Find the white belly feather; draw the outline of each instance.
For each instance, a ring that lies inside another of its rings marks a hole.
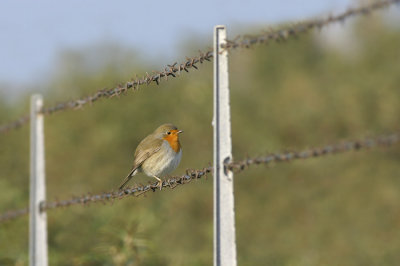
[[[142,166],[141,169],[146,175],[151,176],[163,177],[163,176],[167,175],[176,169],[180,162],[182,155],[182,149],[177,153],[171,148],[168,142],[164,140],[162,145],[163,145],[160,151],[156,153],[145,161]]]

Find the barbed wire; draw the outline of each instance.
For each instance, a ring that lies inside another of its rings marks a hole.
[[[232,40],[227,40],[227,44],[222,46],[227,49],[249,48],[257,44],[268,44],[271,40],[280,43],[292,37],[296,37],[300,33],[305,33],[316,28],[320,29],[330,24],[338,22],[345,22],[345,20],[351,17],[361,15],[367,15],[376,10],[385,8],[391,5],[400,3],[400,0],[381,0],[383,1],[374,2],[368,5],[352,9],[349,9],[343,13],[336,15],[332,15],[322,19],[317,19],[300,22],[295,25],[275,30],[271,30],[255,36],[238,36]]]
[[[29,214],[29,208],[22,208],[24,209],[15,210],[11,210],[4,213],[0,215],[0,223],[15,219],[21,216],[23,216],[27,214]]]
[[[297,152],[296,151],[281,153],[274,153],[267,156],[251,158],[248,158],[240,161],[229,163],[227,166],[229,170],[236,172],[240,172],[247,168],[251,165],[266,164],[282,162],[289,162],[293,160],[302,159],[306,159],[324,156],[325,155],[334,154],[363,149],[375,147],[388,147],[400,141],[400,133],[395,133],[388,135],[384,135],[376,137],[364,139],[365,140],[348,141],[326,146],[307,149]]]
[[[213,51],[209,50],[205,52],[199,51],[198,56],[191,57],[187,57],[185,61],[179,64],[177,62],[168,65],[161,71],[152,71],[150,75],[147,71],[140,79],[137,75],[129,81],[119,84],[117,87],[109,89],[102,89],[91,95],[77,99],[58,103],[53,106],[43,108],[42,113],[47,115],[66,110],[73,110],[80,109],[87,104],[92,104],[102,98],[110,98],[126,94],[130,90],[134,91],[138,90],[140,86],[155,83],[158,85],[163,79],[168,81],[168,77],[178,77],[182,71],[189,72],[190,68],[198,69],[197,64],[209,61],[213,58]],[[354,9],[349,9],[344,12],[334,16],[330,16],[324,19],[310,20],[306,22],[301,22],[294,26],[276,30],[251,37],[242,37],[238,36],[232,40],[229,39],[225,49],[248,48],[256,44],[267,43],[272,40],[279,42],[298,35],[300,33],[305,33],[314,28],[321,28],[335,22],[344,22],[347,18],[355,16],[368,14],[373,11],[387,7],[393,4],[400,3],[400,0],[385,0],[376,2]],[[17,129],[29,122],[29,116],[27,115],[16,120],[0,126],[0,133],[6,133],[13,129]]]
[[[265,156],[250,158],[234,162],[228,163],[225,166],[236,173],[246,170],[252,165],[267,164],[285,162],[302,159],[303,160],[331,154],[336,154],[376,147],[389,147],[400,141],[400,132],[388,135],[383,135],[360,140],[340,142],[335,144],[306,149],[301,151],[293,151],[281,153],[273,153]],[[83,205],[87,205],[91,203],[100,202],[104,203],[113,201],[117,199],[122,199],[129,196],[133,196],[138,197],[150,191],[154,192],[159,190],[158,181],[147,185],[143,185],[131,187],[121,190],[94,195],[89,194],[78,197],[74,197],[70,199],[47,202],[41,202],[40,207],[41,211],[45,211],[58,208],[63,208],[79,204]],[[213,170],[212,166],[197,170],[191,169],[186,170],[186,174],[169,178],[163,181],[162,188],[173,188],[207,176]],[[10,211],[0,215],[0,223],[11,220],[29,213],[28,208]]]
[[[130,90],[134,91],[139,90],[140,85],[148,85],[155,82],[158,86],[162,79],[168,80],[168,77],[178,77],[183,71],[188,72],[190,68],[198,69],[197,63],[201,64],[205,61],[210,61],[213,56],[213,52],[210,50],[206,52],[199,51],[199,55],[194,57],[186,57],[186,61],[179,64],[176,62],[165,67],[163,71],[152,71],[152,76],[146,72],[146,75],[139,78],[136,74],[136,78],[119,85],[117,87],[109,89],[102,89],[91,95],[74,100],[59,103],[53,106],[42,108],[41,113],[48,115],[65,110],[72,110],[80,109],[87,104],[92,104],[102,98],[110,98],[122,95],[126,93]],[[29,115],[25,115],[17,120],[11,122],[0,126],[0,133],[6,133],[12,129],[16,129],[28,123],[30,119]]]
[[[168,80],[168,77],[175,77],[181,74],[182,71],[189,72],[190,68],[198,69],[197,64],[206,61],[210,61],[213,56],[213,51],[208,51],[204,53],[199,50],[199,55],[194,57],[186,57],[186,62],[179,64],[176,62],[172,64],[165,67],[163,71],[151,71],[154,73],[151,75],[146,72],[146,75],[140,78],[136,77],[136,78],[123,84],[117,85],[119,86],[111,89],[100,90],[92,95],[81,98],[77,100],[74,100],[57,104],[52,107],[44,108],[40,111],[44,114],[51,114],[60,111],[70,109],[78,109],[82,108],[85,104],[92,104],[96,101],[102,98],[111,98],[115,96],[119,96],[129,91],[130,89],[134,91],[139,89],[140,85],[148,85],[154,82],[158,85],[164,77],[164,80]]]
[[[0,133],[6,133],[10,131],[10,130],[17,129],[28,123],[30,119],[30,117],[29,115],[25,115],[16,120],[2,125],[0,127]]]

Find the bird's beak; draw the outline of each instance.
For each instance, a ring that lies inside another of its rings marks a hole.
[[[178,134],[183,133],[183,132],[184,131],[181,130],[177,131]]]

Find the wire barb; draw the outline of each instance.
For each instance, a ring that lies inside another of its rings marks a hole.
[[[247,156],[243,160],[229,163],[225,165],[226,168],[237,173],[249,169],[250,165],[268,164],[283,162],[290,162],[294,160],[304,160],[331,154],[337,154],[364,149],[368,149],[376,147],[390,147],[400,141],[400,133],[393,133],[395,134],[377,136],[360,140],[341,142],[334,144],[298,151],[278,153],[273,153],[266,156],[251,158]],[[40,210],[45,211],[53,209],[67,207],[80,204],[85,205],[92,203],[99,202],[103,203],[112,202],[116,199],[122,199],[131,196],[138,197],[150,191],[154,192],[159,191],[158,181],[150,184],[131,187],[120,190],[94,195],[89,194],[65,200],[58,200],[40,203]],[[180,185],[184,185],[194,180],[200,179],[207,176],[207,174],[212,173],[212,165],[201,169],[187,169],[184,175],[171,177],[162,182],[162,188],[169,188],[173,189]],[[29,213],[29,210],[26,208],[18,210],[12,210],[0,215],[0,223],[18,218]]]

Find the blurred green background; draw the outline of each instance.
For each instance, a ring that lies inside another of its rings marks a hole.
[[[400,29],[385,24],[378,16],[357,20],[350,35],[355,42],[355,48],[329,46],[317,33],[302,35],[296,40],[232,52],[230,58],[230,75],[233,133],[233,151],[235,159],[294,149],[299,149],[398,131],[400,114]],[[381,148],[277,165],[272,167],[255,166],[235,176],[237,243],[239,265],[398,265],[400,259],[400,149],[397,145],[388,149]],[[130,170],[134,150],[139,141],[162,123],[171,122],[182,128],[183,160],[174,174],[182,174],[186,168],[201,168],[212,163],[212,63],[203,63],[198,70],[161,84],[142,87],[139,91],[88,106],[81,110],[64,112],[45,117],[47,196],[49,200],[64,199],[90,192],[97,193],[115,189]],[[181,187],[117,201],[112,204],[95,204],[48,211],[48,236],[50,265],[212,265],[212,176]],[[31,89],[43,92],[46,105],[89,94],[101,88],[114,86],[120,82],[129,80],[133,74],[161,68],[166,63],[145,61],[132,50],[108,44],[84,50],[66,51],[61,55],[55,76],[49,77],[45,87]],[[0,212],[27,206],[29,194],[29,126],[0,137]],[[28,216],[0,225],[0,265],[28,265]],[[0,121],[8,121],[28,111],[29,94],[11,103],[0,94]],[[210,42],[188,44],[182,55],[192,55],[199,48],[210,46]],[[135,181],[145,184],[151,179],[140,175]]]

